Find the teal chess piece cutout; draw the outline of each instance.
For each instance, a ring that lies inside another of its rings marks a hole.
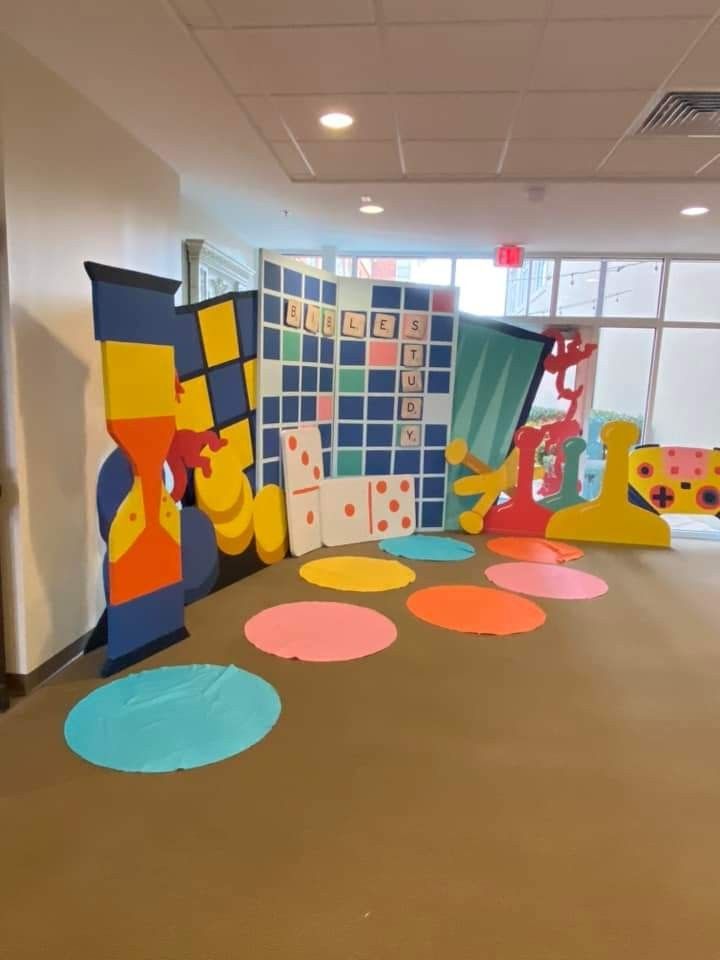
[[[586,502],[585,498],[578,492],[579,460],[586,448],[586,441],[580,437],[573,437],[566,440],[563,445],[564,455],[564,464],[561,488],[557,493],[547,497],[540,501],[541,505],[551,511],[556,512],[567,507],[578,505]]]

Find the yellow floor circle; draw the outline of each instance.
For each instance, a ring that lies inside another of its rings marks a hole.
[[[364,592],[378,592],[406,587],[416,579],[414,571],[407,566],[395,560],[349,556],[321,558],[307,562],[300,567],[299,573],[302,578],[315,585],[341,591]]]

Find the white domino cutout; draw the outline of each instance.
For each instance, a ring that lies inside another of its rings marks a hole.
[[[341,546],[356,543],[412,534],[416,527],[416,509],[413,478],[407,476],[331,478],[324,480],[320,489],[320,508],[322,543],[327,546]]]
[[[323,464],[320,432],[318,426],[305,426],[281,430],[281,442],[290,552],[295,556],[301,556],[322,546],[320,519],[320,491],[323,480]]]

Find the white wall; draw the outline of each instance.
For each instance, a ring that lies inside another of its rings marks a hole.
[[[3,316],[2,414],[5,426],[2,529],[9,531],[2,556],[9,672],[28,673],[90,629],[103,609],[100,567],[101,551],[95,512],[95,487],[99,463],[113,445],[105,429],[99,349],[93,338],[90,284],[82,265],[88,259],[180,279],[179,180],[175,172],[61,80],[0,33],[0,123],[4,161],[9,309]]]

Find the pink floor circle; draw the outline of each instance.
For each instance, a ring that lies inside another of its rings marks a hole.
[[[283,604],[265,609],[247,621],[245,625],[245,634],[249,642],[262,651],[287,659],[295,659],[311,662],[333,662],[357,659],[379,652],[392,644],[397,636],[397,629],[392,621],[376,611],[358,605],[335,602],[311,601]]]
[[[578,570],[552,564],[529,562],[512,562],[493,565],[486,569],[485,573],[490,582],[503,589],[540,598],[571,600],[592,599],[607,593],[608,584],[597,576]]]

